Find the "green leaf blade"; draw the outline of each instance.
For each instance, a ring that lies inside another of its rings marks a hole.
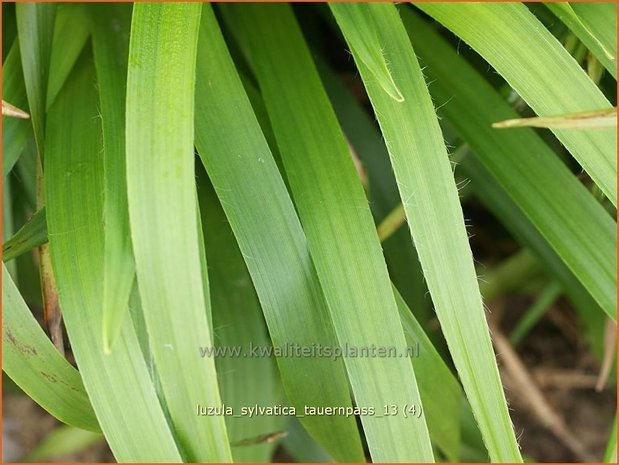
[[[458,451],[460,444],[460,426],[457,417],[450,418],[445,416],[445,412],[457,412],[460,408],[463,395],[461,386],[432,343],[396,288],[393,289],[406,339],[410,347],[418,347],[419,356],[412,359],[413,365],[417,376],[420,394],[426,414],[428,425],[432,439],[451,461],[458,461]]]
[[[457,190],[441,132],[427,88],[416,58],[395,7],[391,5],[368,4],[381,31],[381,46],[392,65],[392,74],[405,98],[403,104],[384,99],[363,62],[355,58],[385,138],[412,234],[442,329],[471,406],[493,461],[521,462],[521,458],[509,416],[490,339]],[[348,39],[351,32],[343,28],[344,35]],[[338,8],[331,8],[338,20]]]
[[[213,318],[213,325],[216,329],[215,347],[242,347],[243,353],[250,353],[251,346],[258,347],[270,346],[270,341],[265,326],[261,308],[241,253],[214,191],[206,179],[206,175],[203,171],[199,179],[199,195],[201,212],[204,219],[204,231],[209,269]],[[283,404],[284,396],[274,358],[268,357],[236,357],[229,354],[215,359],[223,404],[232,406],[235,411],[241,411],[241,408],[257,404],[265,406]],[[279,416],[257,415],[252,418],[244,417],[238,418],[227,416],[226,422],[231,444],[266,434],[284,430],[285,417]],[[266,442],[260,444],[232,448],[234,462],[269,462],[278,442]]]
[[[77,370],[62,357],[34,318],[20,294],[4,264],[3,267],[3,300],[2,339],[3,343],[2,360],[2,370],[33,399],[51,414],[64,423],[91,431],[99,431],[99,425]]]
[[[611,108],[610,104],[598,88],[563,47],[523,4],[511,3],[496,3],[492,4],[466,3],[456,5],[445,3],[418,3],[417,7],[443,24],[466,42],[491,64],[523,98],[539,116],[550,116]],[[598,129],[587,131],[574,131],[555,128],[554,133],[592,178],[612,203],[616,205],[616,180],[617,172],[616,151],[616,129]]]
[[[196,82],[196,146],[238,243],[255,286],[274,346],[284,347],[288,344],[334,346],[336,341],[329,315],[307,247],[306,239],[285,185],[252,109],[238,74],[227,50],[214,15],[209,6],[203,8]],[[285,390],[292,405],[300,412],[307,406],[352,406],[343,361],[320,358],[301,358],[279,357],[277,361]],[[305,427],[338,461],[364,461],[364,456],[358,431],[353,419],[340,416],[306,416],[300,419]]]
[[[244,6],[235,8],[226,8],[226,17],[240,37],[257,75],[308,243],[329,308],[340,346],[367,347],[394,347],[398,350],[404,350],[406,343],[387,271],[369,207],[345,141],[302,36],[289,6]],[[405,358],[362,358],[344,357],[355,401],[359,406],[372,407],[377,413],[384,409],[385,399],[399,406],[421,403],[411,362]],[[363,415],[361,419],[372,459],[379,462],[406,461],[434,461],[425,418],[406,417],[402,411],[393,416]],[[377,380],[368,384],[367,379]]]
[[[49,65],[49,77],[46,108],[49,108],[66,80],[90,33],[90,26],[85,10],[82,5],[61,5],[55,16],[54,34]],[[9,173],[26,147],[28,139],[33,137],[33,122],[11,118],[3,117],[2,165],[3,179]],[[23,109],[28,108],[28,101],[22,68],[18,39],[12,46],[3,65],[3,98],[13,105]],[[71,34],[66,34],[66,27],[71,27]]]
[[[90,61],[92,57],[85,56],[76,67],[48,113],[46,133],[46,152],[49,156],[45,158],[46,214],[48,226],[50,252],[63,316],[76,360],[102,430],[118,461],[179,462],[181,457],[153,386],[132,325],[125,324],[118,343],[118,349],[106,357],[102,351],[101,333],[102,313],[101,305],[103,262],[103,223],[102,134],[97,105],[94,68]],[[52,182],[62,178],[62,183]]]
[[[28,140],[32,135],[32,123],[29,121],[6,116],[2,116],[2,172],[3,180],[9,174],[25,149]],[[21,57],[19,49],[19,43],[16,41],[11,48],[3,64],[2,83],[3,99],[15,106],[22,109],[26,109],[28,105],[26,90],[21,63]]]
[[[9,261],[29,251],[38,246],[47,242],[47,226],[45,216],[45,209],[41,208],[8,240],[2,244],[2,258],[3,262]]]
[[[376,126],[373,118],[334,72],[327,69],[323,66],[320,70],[322,79],[343,130],[347,138],[360,158],[367,172],[369,188],[368,198],[377,224],[382,223],[398,204],[401,204],[397,185],[382,135]],[[424,322],[433,317],[421,268],[410,234],[406,228],[401,227],[382,243],[383,251],[392,281],[419,319]],[[378,230],[380,241],[383,231]]]
[[[128,304],[135,273],[135,268],[130,237],[126,185],[125,146],[125,106],[127,67],[129,48],[129,32],[131,21],[131,8],[124,5],[93,5],[91,10],[93,27],[93,49],[98,80],[103,134],[104,160],[104,203],[105,239],[103,313],[103,337],[104,351],[109,352],[118,336],[128,309]]]
[[[57,4],[53,3],[21,3],[15,7],[18,28],[20,52],[24,74],[25,85],[37,148],[40,158],[43,159],[44,141],[44,131],[49,73]]]
[[[153,354],[172,421],[180,442],[191,461],[229,461],[231,456],[224,420],[222,416],[200,417],[194,414],[197,405],[221,406],[214,360],[199,358],[199,346],[212,344],[212,337],[207,320],[207,306],[201,276],[194,170],[193,129],[195,67],[201,4],[153,4],[141,3],[134,6],[129,54],[126,112],[126,164],[130,223],[138,283]]]
[[[549,2],[544,5],[551,10],[591,51],[609,73],[616,79],[617,67],[617,44],[616,40],[617,32],[617,7],[615,3],[607,2],[574,3],[560,2]]]
[[[375,77],[380,86],[384,89],[386,93],[399,102],[402,102],[404,99],[400,91],[394,82],[387,63],[381,49],[374,46],[379,40],[375,25],[372,17],[361,3],[351,3],[345,7],[347,14],[340,17],[340,21],[346,23],[345,27],[355,35],[354,40],[351,40],[350,45],[355,48],[355,52]]]
[[[529,129],[509,130],[497,130],[490,128],[493,121],[513,118],[518,115],[487,82],[443,39],[410,10],[404,10],[402,14],[417,52],[427,67],[427,74],[434,83],[430,89],[439,107],[439,112],[474,149],[479,159],[561,258],[610,317],[616,319],[616,296],[615,223],[602,207],[535,132]]]
[[[46,102],[47,110],[51,106],[66,80],[91,33],[91,24],[86,5],[82,4],[58,4],[55,21],[54,33],[50,59],[48,87]]]
[[[459,417],[444,415],[445,411],[459,411],[462,395],[461,387],[422,329],[428,318],[429,306],[426,297],[427,290],[423,284],[420,265],[412,244],[410,234],[405,228],[401,228],[382,245],[394,288],[394,293],[406,339],[409,347],[419,347],[420,356],[412,359],[431,439],[451,462],[457,462],[459,455]],[[322,79],[346,136],[363,162],[368,174],[370,190],[369,200],[376,219],[382,219],[393,206],[399,204],[395,211],[403,211],[399,198],[398,190],[390,163],[389,156],[380,132],[363,106],[345,87],[334,72],[322,66],[320,70]],[[407,305],[395,282],[399,282],[411,303]],[[376,233],[381,237],[380,226]],[[409,308],[414,309],[414,316]]]

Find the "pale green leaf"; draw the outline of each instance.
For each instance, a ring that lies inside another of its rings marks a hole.
[[[389,95],[397,101],[402,102],[404,98],[395,83],[389,69],[389,65],[380,47],[376,48],[375,44],[380,42],[380,38],[373,17],[363,5],[359,3],[351,3],[346,6],[347,15],[340,17],[340,22],[345,23],[342,27],[346,27],[354,35],[354,39],[349,41],[349,45],[354,52],[374,76],[376,80],[385,91]]]
[[[16,4],[16,13],[20,51],[26,91],[38,153],[41,160],[43,159],[44,147],[44,128],[51,54],[53,39],[55,19],[57,5],[53,3],[40,3],[30,2]]]
[[[90,33],[89,25],[85,11],[82,5],[60,5],[57,9],[56,20],[49,67],[49,77],[47,97],[47,108],[50,107],[72,68]],[[3,117],[2,165],[3,169],[3,179],[9,173],[26,146],[27,140],[33,136],[32,122]],[[18,107],[26,110],[28,106],[18,40],[12,46],[3,66],[3,98]],[[71,34],[65,33],[70,26]]]
[[[350,143],[360,158],[367,173],[369,187],[368,198],[376,223],[380,224],[386,217],[400,202],[398,189],[391,165],[388,152],[375,121],[335,72],[318,63],[322,79],[340,123]],[[392,281],[422,324],[433,316],[421,268],[409,231],[404,227],[399,227],[382,245],[383,251]]]
[[[99,426],[78,372],[58,352],[33,316],[20,294],[3,263],[3,297],[2,340],[3,344],[2,357],[2,369],[18,386],[40,405],[54,416],[65,423],[92,431],[99,431]]]
[[[367,347],[393,347],[403,351],[406,344],[395,301],[370,210],[344,138],[303,38],[289,7],[278,5],[244,5],[225,9],[226,19],[237,35],[256,73],[291,188],[334,325],[340,346]],[[420,404],[420,398],[411,364],[406,358],[364,358],[344,357],[356,405],[372,408],[380,413],[387,399],[401,409],[407,404]],[[361,420],[372,459],[376,461],[432,461],[433,457],[425,419],[408,416],[401,411],[395,416],[362,415]],[[368,13],[362,10],[360,16],[364,17]],[[298,105],[305,110],[299,113]]]
[[[406,10],[401,13],[409,29],[412,41],[427,70],[428,78],[435,82],[430,88],[440,113],[474,149],[478,158],[516,204],[609,316],[615,318],[616,295],[615,224],[612,219],[534,131],[529,129],[497,130],[491,128],[492,122],[518,115],[485,80],[443,39],[411,11]],[[505,225],[514,225],[516,221],[507,221]]]
[[[390,154],[394,171],[412,235],[442,328],[465,391],[493,461],[521,461],[520,455],[511,423],[490,339],[457,190],[443,138],[424,79],[404,28],[393,5],[369,4],[364,7],[372,10],[381,38],[380,47],[391,65],[392,75],[405,99],[402,104],[386,98],[364,63],[353,53],[356,63],[373,106]],[[332,4],[331,7],[347,40],[356,36],[339,21],[339,16],[346,14],[345,5]]]
[[[91,33],[91,25],[86,5],[77,3],[58,3],[57,8],[49,68],[49,77],[46,104],[48,110],[55,99],[66,80]]]
[[[417,376],[420,394],[426,414],[430,434],[433,440],[451,461],[457,461],[460,438],[459,422],[455,415],[451,418],[444,412],[458,412],[463,396],[461,386],[431,342],[398,291],[394,286],[393,290],[398,308],[400,317],[408,346],[418,350],[418,356],[411,358]]]
[[[545,4],[593,53],[611,75],[616,78],[617,68],[616,54],[617,50],[617,7],[615,2],[589,2],[585,3],[549,2]]]
[[[241,253],[213,189],[202,170],[198,179],[198,190],[203,220],[211,293],[215,347],[225,350],[229,348],[241,348],[244,353],[249,353],[251,347],[267,347],[270,343],[259,302]],[[242,408],[257,404],[265,406],[283,404],[284,396],[274,358],[268,357],[238,357],[229,354],[216,358],[219,384],[223,402],[240,412]],[[285,417],[273,415],[262,415],[251,417],[225,417],[231,443],[233,444],[285,429]],[[234,460],[240,462],[268,462],[279,441],[264,442],[232,448]]]
[[[138,284],[151,348],[172,422],[182,448],[190,461],[230,461],[231,454],[223,416],[198,417],[194,412],[198,405],[216,406],[221,404],[216,375],[214,360],[199,358],[199,346],[212,344],[212,337],[207,320],[207,306],[211,304],[205,300],[200,260],[194,169],[194,93],[196,53],[202,5],[197,3],[139,3],[134,6],[129,54],[126,111],[126,169],[130,224]]]
[[[131,246],[127,200],[125,162],[125,106],[127,65],[129,46],[129,33],[131,21],[131,9],[130,5],[92,5],[91,10],[93,29],[93,50],[99,90],[100,106],[103,131],[104,195],[104,220],[105,224],[103,318],[103,339],[104,351],[109,352],[121,329],[124,318],[128,310],[128,301],[135,274],[135,267]]]
[[[103,289],[103,225],[102,132],[91,56],[85,56],[77,65],[49,111],[47,119],[45,172],[46,210],[51,257],[64,320],[78,366],[101,427],[117,461],[176,462],[182,460],[174,438],[161,409],[136,337],[135,331],[127,318],[117,344],[117,350],[107,356],[103,354],[101,336],[102,313],[101,300]],[[61,183],[48,181],[62,179]]]
[[[204,5],[197,70],[196,97],[196,146],[242,252],[262,306],[273,344],[283,348],[286,344],[334,346],[336,341],[329,315],[307,247],[306,240],[293,205],[225,45],[210,7]],[[277,361],[285,390],[291,403],[302,413],[305,406],[333,406],[346,407],[351,405],[343,363],[323,358],[301,358],[279,357]],[[343,461],[363,461],[364,457],[354,419],[341,416],[305,416],[301,420],[306,429],[337,459]]]
[[[424,333],[420,331],[422,322],[428,319],[427,310],[429,300],[426,296],[427,291],[423,285],[420,267],[407,228],[401,228],[383,243],[383,251],[389,267],[392,281],[402,283],[402,290],[394,290],[405,334],[409,347],[420,343],[420,357],[412,359],[425,411],[431,439],[451,461],[458,461],[459,433],[459,417],[446,415],[444,411],[458,411],[461,401],[461,388]],[[369,199],[376,218],[382,218],[389,208],[399,202],[397,187],[391,168],[388,152],[381,138],[380,132],[362,106],[344,87],[332,71],[323,66],[320,72],[346,135],[364,163],[369,179]],[[407,308],[402,295],[405,291],[412,302]],[[394,209],[392,218],[404,210],[401,204]],[[377,231],[379,236],[388,233],[379,227]],[[381,225],[390,220],[388,213]]]
[[[417,7],[443,24],[474,49],[494,67],[539,116],[543,117],[611,108],[610,104],[587,74],[552,35],[522,3],[417,3]],[[612,203],[616,205],[617,148],[616,143],[616,130],[608,128],[583,131],[553,129],[554,133],[581,165]]]

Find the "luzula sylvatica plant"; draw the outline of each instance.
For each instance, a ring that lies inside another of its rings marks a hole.
[[[522,460],[499,372],[484,304],[543,273],[554,298],[565,293],[595,342],[604,338],[598,322],[616,320],[615,206],[616,202],[616,24],[615,4],[425,3],[335,3],[326,5],[169,3],[101,4],[19,4],[4,13],[3,88],[3,370],[22,390],[55,417],[73,427],[102,433],[118,461],[215,462],[272,460],[276,444],[299,460],[414,462],[481,460],[516,463]],[[476,196],[520,244],[523,250],[478,277],[462,205],[470,195]],[[45,322],[64,320],[66,341],[58,324],[42,329],[26,302],[37,301],[35,267],[25,276],[13,260],[33,255],[40,267]],[[416,347],[417,356],[354,356],[349,350]],[[354,97],[337,66],[352,69],[363,86]],[[274,349],[273,356],[251,356],[255,347],[312,349],[297,356]],[[243,355],[208,356],[212,348],[241,348]],[[530,324],[527,318],[518,328],[520,338]],[[464,196],[461,180],[471,180]],[[69,348],[75,364],[61,353]]]

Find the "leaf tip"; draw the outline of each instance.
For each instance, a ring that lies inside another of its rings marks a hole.
[[[390,97],[392,97],[396,102],[401,103],[405,101],[404,97],[397,86],[396,87],[395,83],[391,82],[390,85],[387,85],[383,86],[383,87]]]
[[[30,115],[26,112],[2,100],[2,116],[9,116],[21,119],[29,119]]]
[[[104,355],[110,355],[112,352],[112,350],[115,340],[108,327],[108,325],[104,324],[103,327],[102,342],[103,340],[103,351]]]

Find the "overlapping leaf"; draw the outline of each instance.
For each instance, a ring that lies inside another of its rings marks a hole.
[[[434,304],[455,364],[491,457],[495,461],[521,461],[520,455],[509,416],[491,344],[457,190],[441,132],[424,79],[404,28],[393,5],[365,4],[371,12],[381,40],[372,45],[382,50],[391,65],[391,73],[404,98],[403,102],[394,101],[372,78],[373,74],[355,54],[357,31],[346,28],[347,23],[339,20],[348,13],[344,4],[330,4],[347,41],[353,42],[352,52],[373,106],[387,145],[410,228]]]
[[[2,261],[6,262],[22,254],[27,252],[40,245],[47,242],[47,225],[45,217],[45,209],[43,208],[35,213],[11,238],[3,243],[2,250]]]
[[[617,13],[617,4],[610,2],[590,2],[584,3],[572,2],[550,2],[545,4],[557,17],[563,21],[592,52],[608,72],[616,79],[617,61],[617,43],[616,39],[617,31],[616,17]]]
[[[4,264],[3,267],[3,302],[2,339],[3,343],[2,360],[2,370],[35,401],[59,420],[74,426],[92,431],[99,431],[99,426],[78,372],[59,353],[49,340],[23,300]]]
[[[196,146],[238,243],[255,286],[269,330],[273,344],[281,348],[289,344],[311,347],[312,343],[332,348],[336,341],[328,312],[307,247],[306,239],[287,191],[222,38],[210,7],[204,5],[197,70],[196,97]],[[284,387],[290,401],[301,413],[305,406],[350,406],[351,402],[342,361],[322,358],[301,358],[279,357],[278,362]],[[339,461],[359,461],[364,459],[359,436],[353,419],[340,416],[306,416],[301,420],[310,433]]]
[[[428,78],[434,81],[431,92],[441,113],[476,153],[477,157],[508,194],[609,316],[616,318],[616,296],[615,223],[602,207],[535,132],[529,129],[509,130],[496,130],[491,127],[493,122],[516,117],[516,113],[486,81],[436,32],[411,11],[405,10],[402,14],[417,52],[427,67]]]
[[[126,157],[127,191],[132,241],[141,300],[151,348],[174,429],[188,459],[192,461],[230,461],[231,455],[223,416],[200,417],[192,413],[197,405],[217,406],[221,404],[216,375],[214,360],[199,358],[199,346],[212,344],[212,336],[207,320],[207,307],[201,269],[194,170],[194,93],[196,53],[202,4],[193,3],[154,4],[143,3],[135,5],[132,19],[126,103]]]
[[[594,83],[556,39],[522,3],[418,3],[417,7],[443,24],[485,58],[508,82],[539,116],[550,116],[611,108],[610,104]],[[582,131],[556,129],[552,131],[582,166],[612,203],[616,205],[616,178],[617,174],[616,151],[616,131],[611,128]]]
[[[93,49],[98,82],[103,133],[104,161],[104,220],[106,225],[105,232],[103,315],[103,338],[104,350],[109,352],[122,327],[123,320],[128,310],[128,301],[135,274],[135,268],[130,240],[126,185],[125,158],[125,107],[127,64],[129,45],[129,32],[131,21],[131,8],[127,5],[92,5]]]
[[[16,15],[19,39],[19,43],[25,86],[36,144],[40,159],[43,160],[44,144],[44,129],[51,55],[57,4],[53,3],[39,3],[32,2],[16,4]]]
[[[302,36],[289,7],[278,5],[244,6],[225,9],[225,17],[241,43],[257,76],[292,191],[329,309],[340,345],[358,347],[368,346],[405,348],[406,344],[384,261],[370,211],[345,141]],[[344,358],[356,403],[380,412],[386,399],[403,409],[406,404],[419,404],[420,399],[411,365],[405,358],[351,358]],[[361,419],[372,459],[376,461],[432,461],[433,457],[425,421],[420,421],[400,411],[397,415],[384,416],[362,415]],[[396,101],[400,101],[389,86],[387,91]],[[368,52],[366,59],[377,54]],[[354,9],[363,16],[366,11]]]
[[[94,71],[90,56],[85,56],[78,64],[48,113],[46,133],[46,152],[49,156],[45,160],[46,211],[51,256],[64,319],[74,355],[101,428],[117,460],[122,461],[164,461],[175,462],[181,459],[175,439],[165,418],[154,389],[133,328],[130,324],[125,324],[118,341],[118,350],[107,356],[103,355],[101,338],[102,309],[101,305],[103,265],[102,131],[98,111],[98,97],[96,93]]]
[[[198,190],[203,221],[211,293],[215,347],[226,350],[239,348],[247,355],[253,347],[268,347],[270,343],[259,302],[241,253],[212,187],[203,172],[199,176]],[[265,406],[281,404],[284,399],[278,372],[273,357],[239,357],[230,352],[216,359],[219,384],[223,402],[238,411],[245,407],[257,404]],[[260,415],[249,418],[226,417],[227,430],[232,444],[284,430],[285,418],[281,416]],[[233,459],[239,462],[268,462],[278,442],[264,442],[232,447]]]

